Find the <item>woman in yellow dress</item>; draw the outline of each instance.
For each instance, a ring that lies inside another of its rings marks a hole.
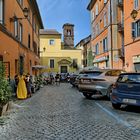
[[[24,79],[25,77],[22,75],[20,75],[19,78],[19,80],[17,88],[17,98],[20,99],[26,99],[27,97],[27,92],[26,85]]]

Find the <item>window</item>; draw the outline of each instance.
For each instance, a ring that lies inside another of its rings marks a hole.
[[[19,38],[20,42],[22,42],[23,36],[23,28],[21,22],[19,25]]]
[[[18,0],[19,3],[22,7],[23,5],[23,0]]]
[[[18,61],[19,60],[15,59],[15,74],[19,73],[18,72]]]
[[[96,32],[97,30],[96,34],[97,32],[97,36],[100,32],[99,24],[96,25]]]
[[[49,45],[54,45],[55,42],[52,38],[49,42]]]
[[[67,35],[70,36],[71,34],[71,30],[67,30]]]
[[[97,17],[98,13],[98,4],[96,4],[96,13],[95,13]]]
[[[96,55],[99,54],[99,46],[98,42],[95,46],[95,51]]]
[[[133,38],[138,37],[140,37],[140,20],[136,21],[138,22],[133,22],[132,25],[132,36]]]
[[[18,37],[18,21],[16,19],[14,22],[14,34],[17,39]]]
[[[107,0],[104,0],[104,4],[108,3],[107,2]]]
[[[137,9],[139,5],[139,0],[134,0],[134,8]]]
[[[92,31],[92,38],[96,37],[95,36],[95,28],[93,26]]]
[[[93,21],[94,20],[95,16],[94,12],[91,11],[91,21]]]
[[[107,16],[106,18],[106,12],[104,15],[104,27],[108,26],[107,25],[107,21],[106,20]]]
[[[4,24],[4,0],[0,0],[0,24]]]
[[[54,68],[54,59],[50,59],[50,68]]]
[[[76,68],[77,68],[77,59],[73,59],[73,67]]]
[[[31,44],[30,37],[30,33],[28,36],[28,48],[30,48],[30,42]]]
[[[107,44],[107,37],[103,39],[103,52],[107,52],[108,51]]]

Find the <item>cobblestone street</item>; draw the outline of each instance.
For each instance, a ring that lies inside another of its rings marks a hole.
[[[71,84],[63,83],[59,86],[45,86],[39,91],[33,95],[33,97],[23,101],[19,101],[15,102],[15,107],[9,111],[8,115],[1,118],[4,119],[4,123],[0,125],[0,140],[140,140],[140,114],[138,113],[120,110],[113,110],[109,101],[105,100],[89,100],[85,99],[79,91],[71,86]]]

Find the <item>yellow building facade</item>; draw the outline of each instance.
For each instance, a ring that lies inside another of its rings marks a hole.
[[[80,49],[70,48],[72,49],[65,49],[65,48],[61,40],[61,34],[55,30],[40,30],[40,51],[41,63],[43,66],[47,66],[48,67],[41,72],[56,73],[71,73],[76,71],[81,68],[82,53]]]

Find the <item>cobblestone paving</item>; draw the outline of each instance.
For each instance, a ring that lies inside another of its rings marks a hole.
[[[17,102],[17,104],[14,109],[11,110],[8,115],[0,119],[4,119],[4,125],[3,122],[0,126],[0,140],[140,140],[140,135],[134,132],[134,130],[127,128],[121,124],[116,121],[104,112],[96,105],[94,100],[87,100],[82,97],[77,90],[73,88],[68,84],[63,83],[59,86],[46,86],[43,88],[31,98],[26,100]]]

